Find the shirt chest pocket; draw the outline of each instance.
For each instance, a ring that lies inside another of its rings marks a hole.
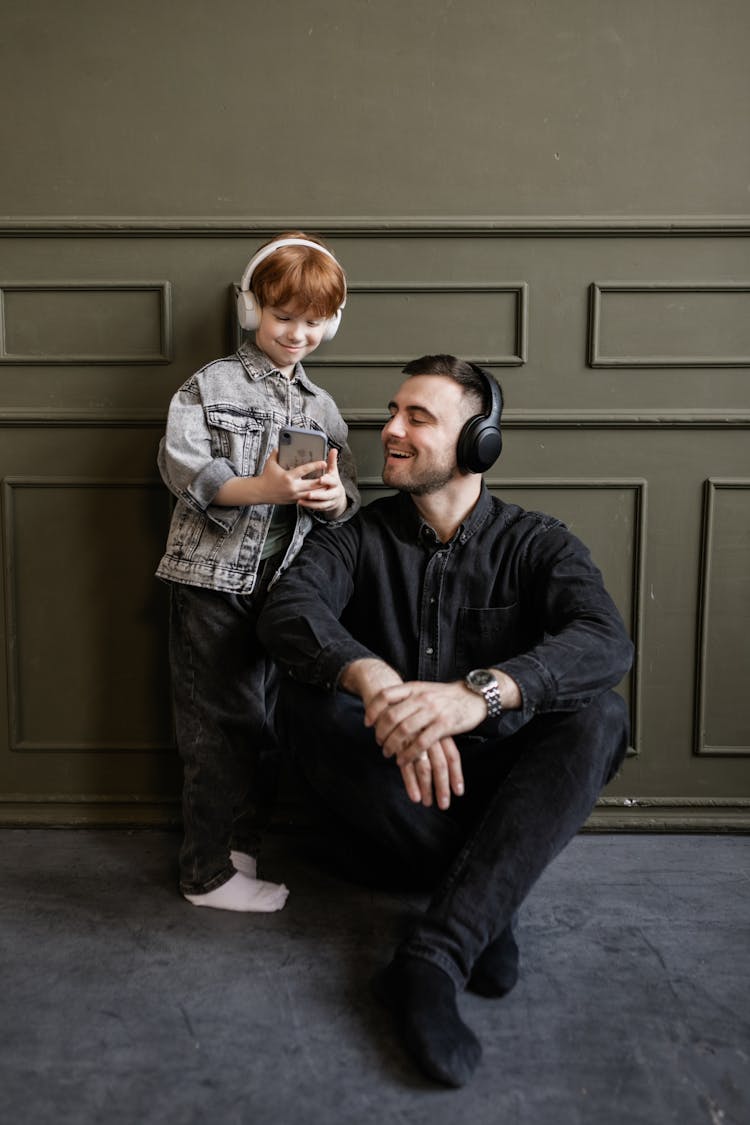
[[[463,607],[459,610],[456,637],[456,663],[458,672],[461,676],[473,668],[495,665],[523,651],[524,639],[522,631],[520,605],[516,603],[510,606],[486,608]]]
[[[206,412],[212,447],[212,456],[230,461],[238,476],[252,476],[258,473],[264,425],[256,416],[233,407],[222,405],[215,405],[208,408]]]

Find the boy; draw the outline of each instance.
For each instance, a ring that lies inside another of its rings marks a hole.
[[[238,911],[273,911],[284,907],[287,887],[257,880],[258,812],[263,803],[261,759],[273,742],[268,720],[276,688],[270,662],[254,631],[267,586],[287,568],[315,521],[335,522],[351,516],[359,507],[354,463],[347,445],[347,427],[331,397],[307,378],[301,361],[336,332],[346,297],[346,280],[340,264],[320,240],[298,231],[283,233],[260,249],[246,268],[238,298],[238,315],[243,328],[255,328],[255,344],[243,343],[234,355],[209,364],[190,378],[174,395],[159,452],[159,472],[177,499],[166,549],[156,574],[171,583],[170,656],[177,742],[184,766],[183,807],[184,839],[180,854],[180,890],[192,904]],[[317,430],[328,438],[328,459],[285,470],[278,463],[279,430],[285,425]]]

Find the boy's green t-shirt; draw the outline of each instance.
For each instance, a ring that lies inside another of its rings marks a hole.
[[[291,504],[275,505],[271,521],[261,555],[261,561],[285,550],[291,539],[296,521],[296,505]]]

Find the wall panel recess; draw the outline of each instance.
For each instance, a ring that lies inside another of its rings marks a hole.
[[[587,544],[622,615],[638,654],[641,649],[644,616],[643,591],[645,560],[647,508],[646,502],[647,486],[644,480],[522,480],[498,476],[495,468],[486,476],[488,487],[505,501],[516,503],[525,508],[553,513]],[[640,664],[637,656],[632,670],[621,687],[630,709],[631,733],[630,754],[637,754],[641,746]]]
[[[589,362],[592,367],[645,367],[696,368],[747,367],[750,363],[750,283],[599,282],[591,285]]]
[[[47,477],[6,477],[3,482],[4,548],[7,575],[6,606],[10,751],[21,754],[118,751],[163,752],[172,750],[168,700],[169,692],[163,657],[163,592],[152,578],[152,526],[161,512],[164,523],[169,508],[161,485],[151,480],[103,480]]]
[[[750,478],[732,480],[706,480],[700,596],[700,641],[697,683],[696,753],[700,755],[741,755],[750,757],[750,692],[747,687],[750,670]]]
[[[171,287],[168,282],[80,281],[48,281],[0,282],[0,364],[70,365],[85,364],[160,364],[169,362],[173,353],[171,298]]]
[[[475,362],[501,367],[521,367],[527,359],[529,292],[525,282],[470,283],[454,284],[446,282],[408,284],[355,283],[348,286],[346,308],[346,329],[325,349],[323,359],[314,354],[306,363],[306,367],[402,367],[405,357],[449,350]],[[237,328],[237,339],[248,335]],[[482,353],[477,353],[477,342],[482,344]]]

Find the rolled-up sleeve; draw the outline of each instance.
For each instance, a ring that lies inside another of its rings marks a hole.
[[[214,497],[224,483],[238,475],[237,469],[228,458],[213,456],[210,432],[206,423],[204,408],[197,382],[193,377],[173,397],[169,409],[166,432],[160,444],[158,456],[158,466],[165,484],[173,494],[194,510],[203,513],[216,524],[226,530],[234,524],[238,510],[212,504]]]

